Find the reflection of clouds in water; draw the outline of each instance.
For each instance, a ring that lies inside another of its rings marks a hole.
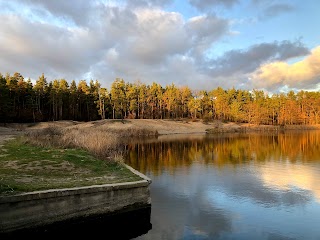
[[[159,177],[155,176],[150,177],[153,179],[156,179],[157,184],[167,188],[166,190],[177,196],[181,196],[181,198],[188,198],[193,196],[197,194],[202,186],[202,184],[199,184],[200,182],[206,185],[210,182],[207,182],[208,174],[204,173],[203,164],[193,164],[192,166],[176,167],[174,174],[166,172]]]
[[[278,163],[272,162],[267,162],[259,169],[261,174],[261,179],[266,187],[275,188],[280,190],[278,191],[285,191],[294,192],[301,195],[309,192],[313,194],[318,202],[320,203],[320,180],[319,176],[320,172],[314,165],[308,165],[296,163],[287,163],[285,166]]]
[[[259,166],[237,166],[237,168],[227,166],[219,169],[213,166],[207,166],[196,163],[188,167],[187,174],[185,168],[178,168],[174,175],[167,174],[153,178],[151,193],[154,209],[153,207],[151,216],[153,228],[148,234],[141,237],[143,239],[224,239],[230,237],[238,239],[246,239],[250,236],[261,239],[288,239],[297,237],[296,229],[308,236],[312,236],[312,229],[317,229],[315,225],[320,212],[319,204],[312,207],[314,212],[310,210],[313,203],[310,192],[302,190],[293,192],[289,189],[275,189],[265,186],[257,169],[253,172],[253,168],[259,168]],[[320,233],[316,230],[315,235]]]
[[[301,189],[300,191],[281,190],[277,189],[270,188],[265,186],[263,181],[261,180],[258,168],[255,170],[258,172],[252,172],[249,170],[250,166],[248,165],[241,168],[239,166],[237,170],[234,174],[221,174],[219,181],[218,189],[223,192],[227,193],[231,197],[238,199],[249,199],[260,205],[264,207],[268,207],[281,206],[285,207],[297,205],[304,205],[311,201],[312,201],[312,195],[309,191]]]
[[[202,188],[200,183],[205,179],[197,181],[198,174],[191,174],[191,179],[179,174],[174,177],[172,176],[164,176],[160,179],[156,178],[153,182],[151,187],[152,205],[151,219],[153,228],[149,232],[147,235],[141,236],[141,239],[219,239],[222,233],[227,232],[231,232],[231,218],[226,215],[227,213],[213,207],[208,208],[208,202],[205,193],[206,188]],[[180,188],[183,184],[187,185],[192,183],[189,189],[187,188]],[[199,169],[195,169],[195,173],[198,173]]]
[[[217,191],[224,192],[230,197],[236,199],[250,199],[258,204],[268,207],[280,206],[284,207],[298,205],[305,205],[312,200],[312,194],[314,191],[300,185],[295,185],[299,188],[276,188],[265,184],[264,174],[260,174],[266,170],[261,170],[260,166],[254,165],[240,165],[235,168],[229,165],[219,169],[213,166],[207,166],[202,164],[194,163],[193,165],[186,167],[181,167],[176,170],[174,175],[167,174],[163,175],[157,179],[157,184],[161,185],[167,191],[176,196],[183,198],[193,198],[201,193],[205,192],[209,189],[216,189]],[[276,181],[281,175],[276,171],[272,172],[274,175],[270,178]],[[298,173],[293,172],[290,176],[298,175]]]
[[[320,235],[318,224],[320,213],[320,181],[319,162],[311,159],[318,159],[317,154],[306,155],[307,163],[278,161],[272,160],[291,152],[289,148],[284,147],[273,149],[269,143],[269,138],[258,139],[252,137],[250,145],[245,139],[232,146],[233,140],[227,144],[223,141],[193,142],[167,143],[163,143],[159,151],[154,150],[139,157],[137,163],[149,170],[148,174],[153,180],[151,187],[151,195],[153,203],[152,218],[153,229],[141,239],[297,239],[318,239]],[[248,149],[247,146],[255,146],[253,150],[261,150],[261,154],[251,161],[246,157],[250,152],[242,152],[238,149]],[[216,158],[206,161],[206,156],[220,146],[218,153],[224,156],[218,162]],[[292,146],[296,138],[291,139],[284,138],[286,145]],[[160,158],[159,154],[167,151],[173,154]],[[154,161],[149,157],[154,151]]]
[[[298,238],[313,239],[320,234],[318,227],[318,217],[320,213],[320,206],[311,206],[311,204],[302,208],[298,207],[289,207],[283,208],[279,205],[275,204],[271,207],[266,207],[266,205],[258,204],[253,198],[238,198],[234,196],[230,196],[228,192],[221,192],[214,189],[209,189],[207,192],[207,197],[212,206],[214,206],[223,210],[227,209],[230,213],[229,216],[232,217],[232,225],[237,227],[233,229],[232,235],[235,239],[239,239],[235,236],[244,234],[245,238],[243,239],[252,239],[247,235],[255,232],[256,236],[253,238],[256,239],[258,235],[260,239],[294,239]]]

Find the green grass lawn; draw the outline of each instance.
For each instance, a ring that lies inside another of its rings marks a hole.
[[[103,184],[126,182],[141,180],[141,178],[133,173],[124,166],[119,163],[98,159],[94,157],[84,150],[76,149],[62,149],[37,147],[24,143],[23,138],[7,141],[0,149],[0,195],[9,195],[34,191],[52,189],[76,187]]]

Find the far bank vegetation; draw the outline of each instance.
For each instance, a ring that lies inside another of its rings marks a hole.
[[[126,82],[122,79],[116,79],[112,84],[110,89],[102,88],[100,82],[91,80],[89,84],[83,79],[77,83],[73,80],[70,84],[66,79],[55,79],[48,82],[43,73],[33,85],[30,79],[25,79],[19,72],[12,75],[0,75],[0,122],[6,123],[11,122],[33,122],[63,120],[90,121],[104,119],[201,119],[205,121],[218,120],[225,122],[231,121],[241,123],[272,125],[311,125],[320,123],[320,92],[300,91],[296,93],[292,91],[285,93],[269,95],[261,90],[254,90],[224,89],[220,87],[195,92],[188,87],[178,87],[173,84],[164,87],[157,83],[149,85],[140,82],[132,83]]]

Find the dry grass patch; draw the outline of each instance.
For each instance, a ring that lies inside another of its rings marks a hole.
[[[85,128],[81,128],[77,126],[69,128],[57,128],[54,126],[42,129],[31,130],[26,133],[26,142],[36,146],[47,147],[72,148],[78,148],[83,149],[100,158],[107,159],[120,159],[124,152],[124,140],[132,137],[153,136],[157,135],[157,131],[137,128],[117,129],[109,128],[105,126],[97,127],[94,126]]]

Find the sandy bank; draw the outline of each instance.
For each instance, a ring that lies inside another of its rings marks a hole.
[[[160,135],[177,134],[203,134],[208,132],[209,129],[214,130],[213,133],[216,132],[264,131],[291,130],[320,130],[320,125],[289,125],[281,127],[280,126],[262,125],[258,125],[242,123],[223,123],[220,121],[215,121],[206,123],[200,120],[196,121],[188,120],[167,120],[145,119],[128,119],[123,121],[109,119],[105,120],[101,120],[88,122],[66,121],[59,121],[34,123],[12,124],[7,125],[11,128],[18,129],[16,130],[0,127],[0,135],[11,136],[19,134],[27,130],[37,129],[51,127],[70,129],[75,128],[92,128],[105,130],[108,129],[116,130],[120,129],[124,130],[129,129],[144,129],[157,130]],[[0,137],[0,144],[1,142],[1,136]]]

